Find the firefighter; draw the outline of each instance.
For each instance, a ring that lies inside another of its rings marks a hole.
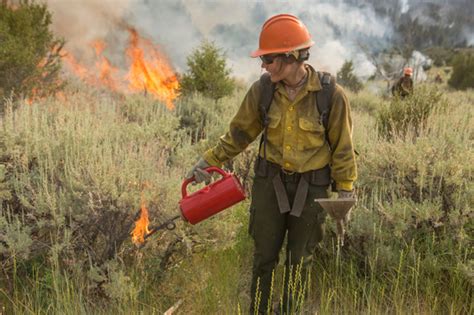
[[[411,67],[406,67],[403,71],[404,75],[397,81],[395,85],[392,86],[392,95],[396,97],[399,97],[404,98],[408,96],[413,94],[413,82],[412,77],[413,71]]]
[[[319,113],[316,98],[323,88],[322,81],[313,67],[304,62],[309,58],[309,49],[314,43],[306,27],[297,17],[287,14],[281,14],[269,18],[263,25],[259,40],[259,48],[250,54],[261,59],[261,66],[269,75],[269,82],[274,85],[269,108],[265,111],[260,107],[266,94],[262,79],[253,83],[232,120],[228,131],[215,146],[207,150],[187,175],[188,179],[194,176],[197,182],[210,181],[210,174],[203,170],[209,166],[220,166],[240,153],[261,134],[259,154],[256,160],[249,213],[249,232],[254,241],[254,251],[252,281],[250,290],[251,298],[250,313],[266,313],[271,306],[271,295],[272,277],[286,235],[287,238],[286,259],[285,304],[279,306],[284,310],[291,308],[291,298],[295,292],[288,288],[289,279],[294,279],[296,270],[301,278],[295,291],[303,292],[308,268],[317,245],[323,238],[326,213],[314,200],[318,198],[327,198],[329,186],[332,180],[340,198],[353,197],[353,184],[356,179],[356,166],[352,138],[352,120],[349,102],[342,88],[334,82],[329,100],[331,109],[327,117],[327,130],[322,122],[324,115]]]

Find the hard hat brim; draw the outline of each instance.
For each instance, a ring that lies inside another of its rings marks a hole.
[[[307,42],[300,46],[292,48],[292,49],[285,48],[279,49],[258,49],[254,51],[250,54],[250,57],[254,58],[262,56],[268,54],[282,53],[286,53],[292,51],[299,50],[311,47],[315,44],[314,41],[310,40],[311,41]]]

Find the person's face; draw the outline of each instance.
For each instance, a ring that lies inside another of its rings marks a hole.
[[[295,70],[294,67],[295,63],[291,64],[285,63],[283,60],[282,55],[272,54],[266,55],[260,57],[262,62],[261,67],[265,69],[269,73],[272,82],[276,82],[284,80],[292,75]]]

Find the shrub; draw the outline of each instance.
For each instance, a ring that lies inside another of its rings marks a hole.
[[[230,77],[230,69],[227,68],[225,56],[220,49],[211,42],[203,41],[201,45],[187,58],[187,64],[189,68],[188,72],[183,75],[181,82],[181,92],[185,95],[189,95],[195,92],[201,93],[205,96],[217,101],[225,96],[231,95],[234,89],[234,85],[233,81]]]
[[[472,251],[468,236],[472,229],[472,200],[473,178],[472,165],[473,153],[469,150],[466,142],[472,134],[472,107],[469,99],[462,99],[460,91],[456,95],[450,94],[450,112],[432,113],[426,121],[424,130],[414,142],[407,138],[397,137],[387,140],[375,137],[375,130],[367,129],[359,133],[357,141],[365,144],[358,158],[357,203],[354,209],[341,259],[343,263],[353,260],[355,271],[361,275],[357,280],[366,277],[391,289],[399,283],[404,298],[411,295],[412,290],[423,296],[423,301],[443,295],[445,291],[457,298],[472,290],[472,266],[467,265]],[[331,238],[326,238],[322,251],[331,250]],[[334,263],[334,253],[328,252],[328,266]],[[444,284],[433,291],[428,288],[437,282]],[[409,270],[417,269],[417,277],[411,279]],[[332,220],[327,220],[333,232],[335,228]],[[463,309],[462,302],[458,302],[459,308]],[[343,268],[344,275],[350,269]],[[442,305],[443,311],[450,306]],[[425,289],[418,291],[414,286]]]
[[[427,54],[433,61],[434,66],[441,67],[451,63],[451,60],[454,54],[454,49],[437,46],[432,47],[428,48],[425,51]]]
[[[211,99],[197,93],[181,99],[176,103],[176,112],[180,120],[180,127],[188,133],[194,143],[202,139],[208,139],[211,143],[228,130],[228,125],[232,117],[236,112],[243,98],[244,89],[237,88],[236,93],[232,95],[223,98],[220,102],[216,103]]]
[[[381,136],[390,139],[397,136],[403,137],[410,134],[417,136],[422,131],[429,116],[436,110],[446,108],[446,101],[441,92],[434,87],[422,86],[416,90],[412,96],[405,98],[393,98],[391,102],[387,105],[382,105],[377,116],[377,128]]]
[[[355,111],[364,112],[372,115],[372,114],[376,113],[377,109],[381,106],[380,98],[369,90],[365,89],[360,91],[356,94],[350,93],[352,92],[346,93],[350,101],[351,109]]]
[[[345,62],[342,67],[337,73],[337,81],[338,83],[356,93],[359,91],[363,88],[363,84],[361,82],[353,72],[354,70],[352,61],[345,61]]]
[[[104,97],[90,104],[80,94],[68,97],[68,107],[57,101],[36,102],[30,106],[21,103],[13,113],[11,103],[7,105],[0,133],[0,200],[2,207],[0,214],[0,259],[5,275],[14,272],[13,264],[17,263],[27,267],[32,260],[42,261],[47,266],[49,258],[56,254],[60,268],[69,271],[96,268],[105,272],[110,261],[114,260],[118,252],[126,253],[125,249],[130,247],[130,233],[142,196],[150,210],[150,220],[153,225],[168,217],[175,211],[181,174],[182,162],[175,160],[179,170],[172,164],[170,156],[180,149],[184,135],[179,129],[179,122],[174,113],[166,110],[162,104],[139,97],[128,98],[121,106]],[[98,290],[110,290],[104,287],[108,282],[100,281],[94,284],[89,283],[88,287],[97,286]],[[17,269],[18,274],[22,276],[29,271]]]
[[[464,90],[468,88],[474,88],[474,53],[461,53],[454,57],[452,64],[453,70],[451,77],[448,81],[448,84],[455,89]]]
[[[17,96],[32,97],[42,97],[49,94],[59,88],[58,73],[60,69],[60,52],[63,44],[62,40],[56,38],[49,29],[51,22],[51,15],[45,4],[38,4],[28,1],[21,1],[16,8],[9,7],[5,2],[0,2],[0,104],[4,97],[13,93]]]
[[[382,245],[387,247],[388,251],[394,254],[395,248],[403,248],[408,244],[416,244],[416,252],[421,255],[439,253],[444,253],[456,259],[462,260],[456,248],[465,248],[467,240],[464,234],[472,220],[470,208],[472,189],[472,166],[468,161],[472,160],[472,152],[466,149],[464,141],[472,131],[472,119],[467,115],[460,115],[469,110],[468,105],[463,108],[455,108],[447,114],[433,115],[427,122],[427,131],[414,142],[401,138],[385,141],[381,140],[360,155],[358,163],[360,176],[357,183],[359,188],[360,203],[356,213],[353,228],[351,232],[353,251],[360,253],[373,250],[372,255]],[[397,260],[389,260],[384,265],[397,265]],[[380,228],[374,229],[375,224],[380,224]]]

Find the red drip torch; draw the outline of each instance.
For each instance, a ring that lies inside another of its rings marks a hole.
[[[165,228],[169,230],[175,229],[176,225],[175,221],[180,217],[193,225],[202,221],[243,200],[246,198],[244,189],[239,180],[233,173],[229,173],[217,167],[210,167],[205,169],[208,173],[216,172],[223,176],[219,180],[215,181],[195,192],[188,195],[187,190],[187,186],[191,183],[195,181],[194,177],[185,180],[182,184],[182,198],[179,202],[179,206],[181,214],[174,217],[166,221],[160,225],[149,229],[143,239],[145,240],[158,231]]]
[[[194,181],[194,177],[184,181],[182,185],[182,198],[179,203],[181,212],[184,219],[193,225],[245,199],[245,192],[238,178],[233,173],[228,173],[217,167],[210,167],[205,170],[209,173],[216,172],[223,176],[222,178],[189,195],[187,193],[187,188],[188,184]]]

